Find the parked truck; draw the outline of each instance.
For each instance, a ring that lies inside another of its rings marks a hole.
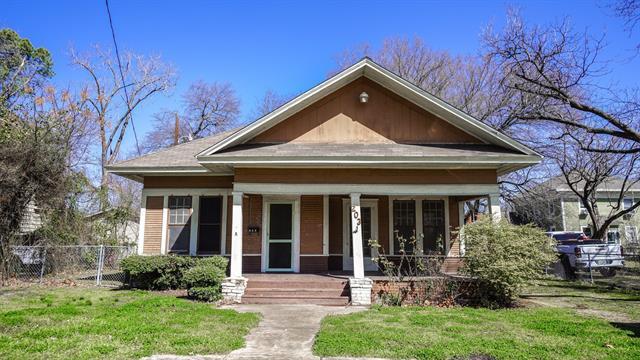
[[[591,239],[581,232],[572,232],[563,231],[559,232],[552,232],[546,233],[557,241],[557,249],[561,263],[568,278],[575,278],[575,272],[579,270],[596,270],[600,272],[602,276],[608,277],[612,277],[616,275],[617,270],[624,267],[623,248],[620,244],[611,243],[598,239]]]

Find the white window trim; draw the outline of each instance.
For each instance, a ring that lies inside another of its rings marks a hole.
[[[393,211],[393,200],[416,200],[416,237],[423,233],[422,204],[422,200],[444,200],[445,230],[445,236],[444,253],[445,257],[449,253],[450,245],[450,236],[449,201],[449,196],[389,196],[389,220],[389,255],[395,256],[394,247]],[[421,241],[418,241],[418,247],[421,251],[423,246]]]
[[[627,241],[627,242],[634,243],[638,243],[640,239],[638,239],[638,227],[634,225],[625,225],[625,237]],[[631,230],[634,232],[635,236],[635,241],[632,241],[632,239],[630,239],[629,234],[631,233],[630,229]]]
[[[221,238],[220,255],[226,255],[227,211],[228,206],[227,202],[231,193],[232,189],[206,188],[155,188],[151,189],[143,189],[141,197],[142,201],[138,241],[138,254],[143,254],[144,238],[144,229],[146,218],[146,198],[150,196],[163,196],[163,205],[161,243],[161,254],[168,254],[168,219],[169,215],[168,202],[169,196],[192,196],[192,210],[191,227],[189,247],[189,255],[196,255],[198,236],[198,214],[195,214],[199,207],[199,196],[222,196],[223,200],[222,208],[221,231]]]

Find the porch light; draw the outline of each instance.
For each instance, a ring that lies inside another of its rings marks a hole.
[[[369,96],[366,92],[362,92],[359,96],[360,102],[363,103],[367,103],[369,98]]]

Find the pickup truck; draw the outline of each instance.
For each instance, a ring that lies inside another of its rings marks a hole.
[[[604,277],[611,277],[615,276],[617,269],[624,268],[623,248],[620,244],[610,243],[597,239],[591,239],[581,232],[550,232],[546,234],[557,241],[556,247],[559,255],[561,263],[568,278],[575,278],[575,272],[578,270],[598,270]]]

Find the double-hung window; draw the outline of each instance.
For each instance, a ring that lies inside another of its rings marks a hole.
[[[185,253],[189,252],[189,248],[191,228],[192,196],[169,196],[168,241],[168,251],[174,253]]]

